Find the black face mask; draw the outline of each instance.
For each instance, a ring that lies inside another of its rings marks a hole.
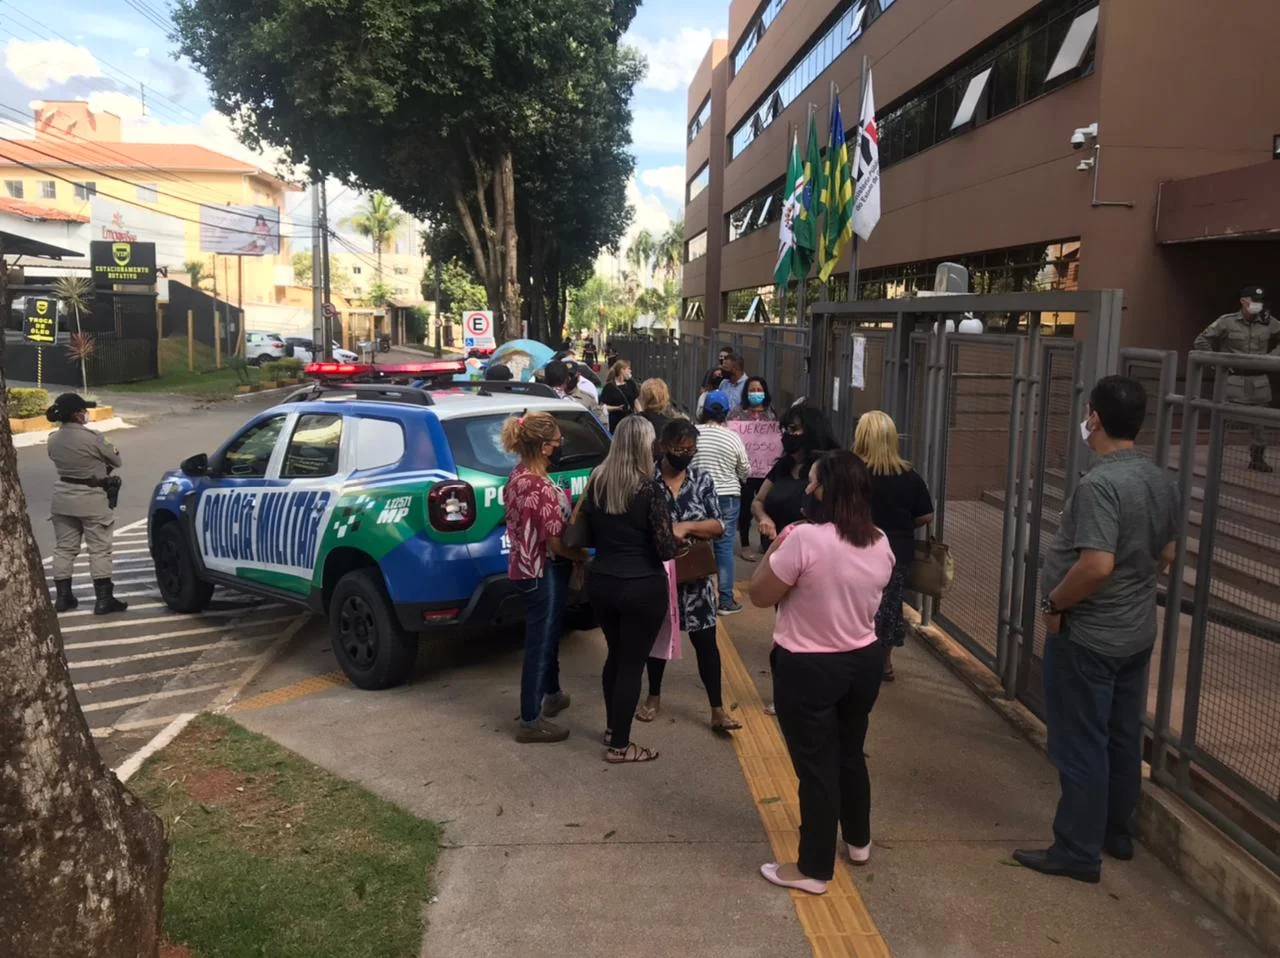
[[[793,456],[801,451],[804,447],[804,436],[790,433],[784,433],[781,440],[784,453],[788,455]]]
[[[821,511],[821,502],[815,494],[806,494],[802,507],[802,513],[807,520],[811,522],[815,522],[820,521]]]
[[[666,456],[669,465],[678,472],[682,472],[686,470],[692,462],[693,456],[688,454],[678,454],[670,451]]]
[[[561,462],[563,457],[563,451],[562,446],[556,445],[548,455],[548,462],[549,466],[554,467],[558,466]]]

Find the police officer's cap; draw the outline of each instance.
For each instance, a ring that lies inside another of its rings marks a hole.
[[[1240,299],[1249,299],[1255,302],[1262,302],[1265,298],[1265,292],[1263,288],[1259,286],[1245,286],[1240,293]]]
[[[85,400],[81,395],[71,392],[60,394],[54,401],[54,405],[61,412],[67,414],[74,414],[97,406],[96,402]]]

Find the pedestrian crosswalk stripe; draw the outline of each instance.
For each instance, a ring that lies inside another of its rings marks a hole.
[[[61,628],[63,634],[83,632],[111,628],[124,628],[157,623],[180,621],[199,621],[198,617],[192,614],[180,614],[164,616],[141,616],[113,619]],[[282,603],[270,603],[248,608],[238,608],[222,610],[207,610],[199,615],[203,617],[225,617],[246,616],[261,610],[282,608]]]
[[[77,693],[89,692],[110,686],[140,682],[205,671],[231,666],[254,660],[256,656],[248,655],[213,662],[192,664],[153,671],[139,672],[75,684]]]
[[[72,662],[67,663],[72,671],[113,666],[177,655],[199,653],[225,647],[229,644],[227,640],[221,640],[217,642],[191,646],[183,646],[110,658]],[[276,638],[272,635],[262,635],[243,640],[237,640],[237,645],[262,641]]]
[[[213,633],[231,633],[240,628],[258,627],[276,624],[291,620],[294,614],[246,623],[237,626],[226,623],[214,626],[188,630],[182,630],[152,635],[81,642],[64,644],[64,648],[69,650],[108,647],[139,644]]]
[[[81,706],[82,712],[91,713],[132,706],[160,700],[183,697],[189,695],[222,689],[222,683],[213,683],[186,688],[161,691],[98,703],[93,703]]]
[[[203,614],[227,614],[233,610],[245,614],[262,609],[279,606],[279,603],[256,602],[252,604],[243,604],[234,609],[207,609]],[[169,608],[163,601],[130,603],[129,611]],[[93,615],[93,609],[82,609],[76,611],[59,613],[59,620]],[[130,595],[137,596],[156,596],[155,592],[143,592],[127,593],[115,592],[114,596],[121,597]],[[155,621],[155,618],[141,617],[141,621]],[[194,619],[194,614],[187,616]],[[86,602],[81,605],[90,604]]]
[[[105,739],[117,733],[125,733],[150,729],[169,725],[178,717],[178,713],[157,718],[119,724],[103,728],[91,728],[91,736],[96,739]]]

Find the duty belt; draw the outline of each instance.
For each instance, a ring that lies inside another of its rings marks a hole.
[[[118,503],[118,497],[123,481],[117,476],[110,476],[103,478],[78,478],[59,476],[60,481],[69,484],[101,489],[105,492],[109,508],[114,510]]]
[[[60,481],[68,484],[84,486],[95,488],[105,488],[106,478],[76,478],[59,476]]]

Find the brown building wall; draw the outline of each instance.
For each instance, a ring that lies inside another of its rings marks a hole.
[[[687,184],[704,163],[709,164],[709,181],[706,189],[686,205],[684,219],[686,241],[704,229],[707,233],[707,255],[684,265],[682,287],[684,298],[704,296],[704,321],[700,324],[682,324],[683,331],[696,333],[714,329],[720,318],[720,281],[723,238],[723,180],[725,157],[725,94],[728,78],[727,42],[717,39],[710,46],[691,85],[687,109],[687,122],[691,122],[709,94],[711,101],[711,115],[707,124],[687,149],[685,173],[687,199]]]

